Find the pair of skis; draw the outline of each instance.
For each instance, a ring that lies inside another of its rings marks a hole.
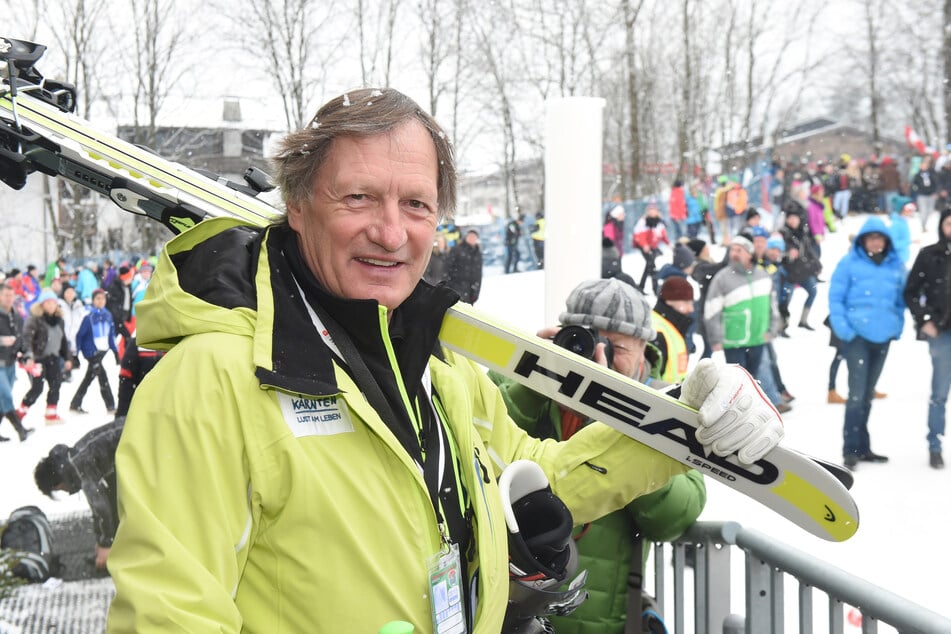
[[[858,509],[848,490],[853,480],[849,471],[781,446],[753,465],[741,465],[734,455],[723,458],[706,454],[694,436],[698,423],[695,409],[530,334],[522,333],[462,303],[449,310],[439,335],[442,344],[585,415],[594,418],[756,500],[815,535],[827,540],[845,541],[858,529]],[[0,37],[0,62],[7,65],[7,77],[0,84],[0,180],[17,190],[23,187],[29,174],[36,171],[77,182],[105,196],[127,211],[149,216],[177,234],[208,217],[231,216],[260,227],[279,218],[282,213],[256,196],[268,188],[260,173],[246,172],[244,185],[204,175],[91,127],[87,122],[71,114],[75,103],[75,92],[71,85],[44,79],[34,67],[45,46]]]

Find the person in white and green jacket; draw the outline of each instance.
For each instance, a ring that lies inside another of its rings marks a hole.
[[[729,265],[717,273],[711,281],[706,300],[704,317],[707,336],[715,353],[722,351],[726,362],[738,364],[754,375],[758,370],[765,345],[779,328],[779,316],[771,277],[766,271],[755,267],[753,263],[753,243],[741,235],[733,238],[729,247]]]

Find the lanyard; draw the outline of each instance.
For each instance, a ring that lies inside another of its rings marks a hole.
[[[416,417],[421,419],[417,438],[411,430],[400,424],[400,420],[354,344],[343,328],[320,306],[312,305],[295,277],[295,283],[311,320],[321,339],[350,372],[351,376],[365,395],[368,401],[411,457],[422,475],[436,516],[441,538],[448,547],[450,540],[438,494],[445,472],[446,457],[444,432],[429,398],[430,415]],[[428,367],[424,374],[423,382],[428,397],[431,391]],[[413,412],[408,412],[409,417],[413,419]]]

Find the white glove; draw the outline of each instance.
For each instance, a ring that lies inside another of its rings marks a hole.
[[[727,456],[737,451],[739,461],[745,464],[752,464],[765,455],[780,442],[784,435],[784,429],[779,415],[752,376],[739,365],[718,365],[710,359],[702,359],[682,384],[680,400],[689,406],[699,409],[699,426],[695,437],[706,449],[719,456]]]

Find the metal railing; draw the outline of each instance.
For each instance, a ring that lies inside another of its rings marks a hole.
[[[692,594],[693,631],[697,634],[782,634],[785,630],[785,583],[788,578],[798,584],[798,631],[802,634],[813,634],[813,591],[818,590],[828,597],[827,631],[831,634],[842,634],[845,629],[845,605],[855,606],[861,614],[862,634],[877,634],[879,623],[889,624],[903,634],[951,634],[951,620],[814,557],[735,522],[698,522],[674,544],[654,544],[653,570],[656,595],[671,634],[687,633],[686,622],[691,615],[685,608]],[[733,588],[731,558],[734,547],[745,553],[745,616],[731,613],[730,605]],[[689,575],[687,559],[693,547],[692,593],[685,591]],[[667,553],[671,553],[673,581],[667,585]],[[674,596],[667,597],[670,586]]]

